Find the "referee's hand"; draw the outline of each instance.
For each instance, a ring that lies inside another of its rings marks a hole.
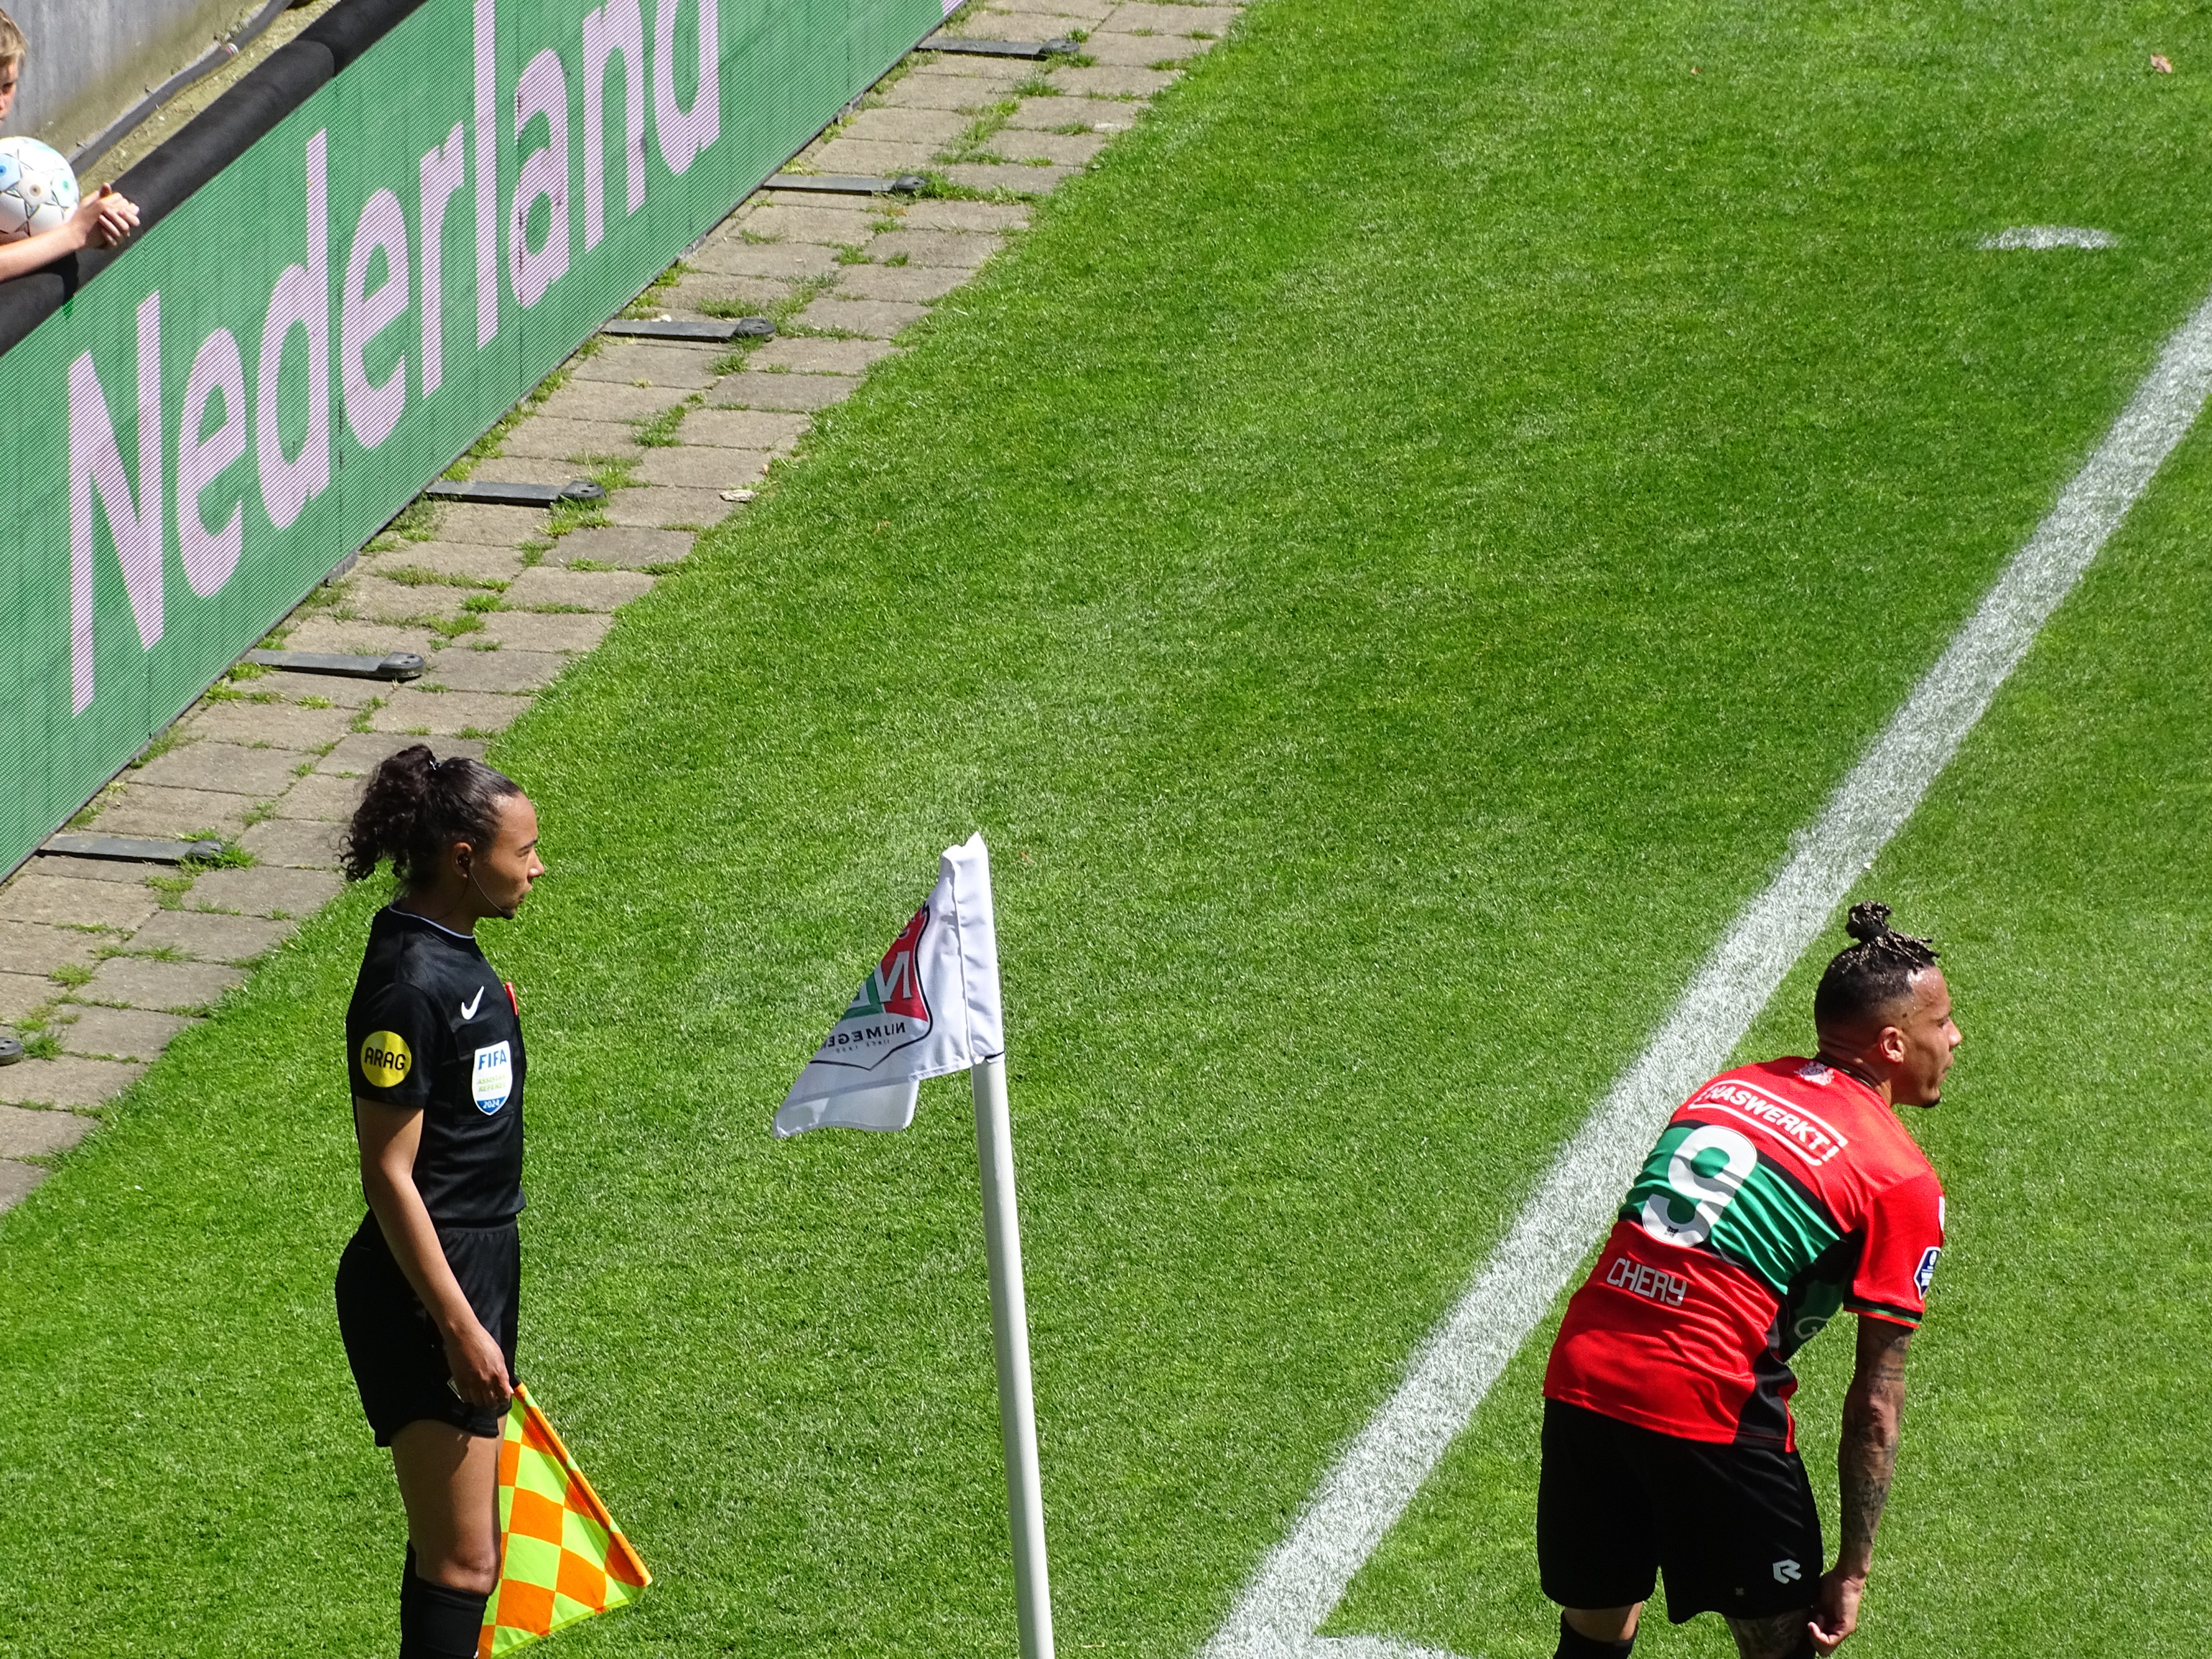
[[[467,1403],[474,1407],[504,1409],[511,1401],[513,1389],[501,1347],[477,1321],[471,1319],[465,1328],[447,1329],[444,1339],[452,1382],[457,1393]]]

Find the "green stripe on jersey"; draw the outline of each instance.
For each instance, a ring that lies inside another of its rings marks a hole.
[[[1778,1297],[1841,1237],[1840,1229],[1821,1206],[1760,1161],[1752,1141],[1740,1132],[1722,1125],[1685,1123],[1668,1126],[1656,1145],[1619,1213],[1659,1239],[1691,1248],[1705,1247],[1758,1277]]]

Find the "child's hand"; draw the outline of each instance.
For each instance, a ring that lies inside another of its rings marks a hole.
[[[138,226],[140,216],[136,204],[116,191],[112,184],[103,184],[95,199],[101,208],[103,225],[119,240],[127,238]]]
[[[139,215],[135,204],[115,191],[112,185],[102,185],[95,195],[83,201],[70,216],[70,228],[80,239],[80,245],[105,249],[125,241],[137,226]]]

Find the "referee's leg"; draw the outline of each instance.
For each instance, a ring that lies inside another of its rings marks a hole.
[[[475,1435],[447,1421],[419,1418],[396,1431],[392,1443],[395,1469],[409,1524],[410,1547],[401,1606],[402,1659],[460,1659],[476,1653],[488,1598],[497,1584],[500,1565],[496,1484],[501,1439]]]

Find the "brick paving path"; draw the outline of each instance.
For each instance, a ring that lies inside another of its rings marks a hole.
[[[611,613],[654,585],[805,430],[813,412],[844,399],[904,329],[969,276],[1028,222],[1019,202],[843,197],[764,190],[748,199],[632,315],[772,314],[782,331],[733,363],[729,349],[604,337],[580,355],[473,474],[483,479],[561,483],[586,472],[624,483],[588,520],[522,508],[420,503],[283,624],[283,645],[295,650],[423,653],[432,664],[423,680],[402,687],[283,672],[233,675],[178,720],[147,759],[102,792],[87,828],[111,836],[182,838],[213,833],[254,861],[185,878],[168,866],[40,855],[0,890],[0,1020],[26,1037],[33,1055],[0,1072],[0,1210],[17,1201],[96,1123],[96,1112],[339,888],[335,849],[365,773],[385,755],[429,734],[441,752],[475,755],[611,624]],[[1235,5],[1114,3],[1114,0],[988,0],[952,26],[969,38],[1038,40],[1083,32],[1080,64],[916,54],[793,163],[791,171],[883,175],[931,169],[965,188],[1039,197],[1084,167],[1235,19]]]

